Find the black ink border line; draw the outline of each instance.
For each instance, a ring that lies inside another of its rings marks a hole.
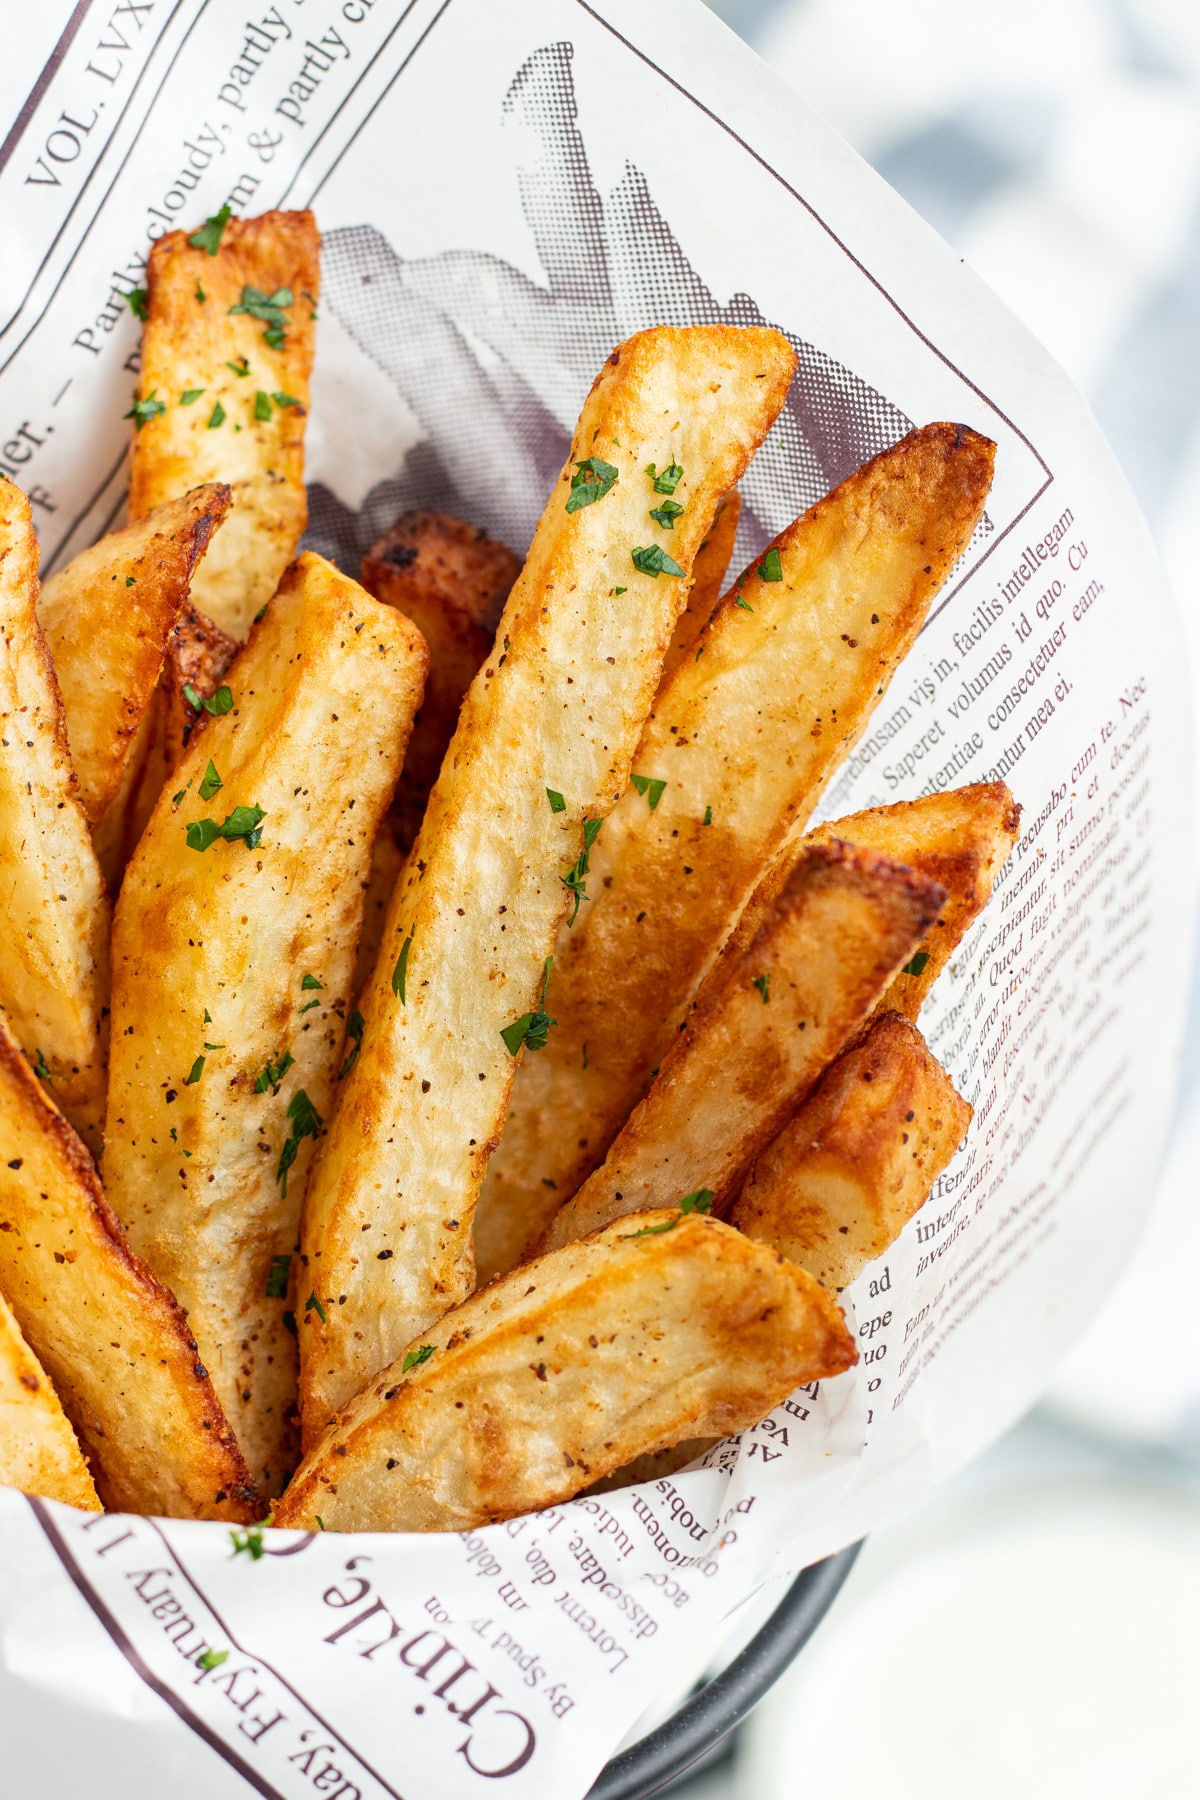
[[[31,119],[81,26],[94,0],[79,0],[42,69],[28,93],[15,121],[0,147],[0,174],[3,171],[22,138]]]
[[[176,1548],[166,1537],[156,1519],[148,1517],[143,1521],[153,1529],[180,1573],[213,1616],[230,1641],[243,1654],[266,1669],[307,1713],[370,1774],[390,1800],[405,1800],[346,1739],[345,1734],[330,1725],[320,1712],[273,1665],[260,1655],[245,1651],[237,1641],[209,1596],[192,1576]],[[305,1543],[295,1548],[306,1548]]]
[[[204,1741],[225,1763],[231,1767],[265,1800],[288,1800],[279,1790],[270,1784],[202,1721],[191,1713],[182,1699],[148,1667],[120,1624],[84,1579],[54,1522],[40,1500],[26,1496],[37,1520],[72,1583],[117,1648],[143,1683],[160,1697],[190,1730]]]
[[[575,0],[575,4],[630,52],[739,145],[741,149],[791,195],[900,318],[917,339],[963,383],[1023,443],[1047,478],[956,586],[945,593],[923,623],[923,633],[1053,484],[1055,477],[1044,457],[1014,421],[916,324],[890,292],[833,229],[813,205],[742,136],[598,12],[589,0]]]

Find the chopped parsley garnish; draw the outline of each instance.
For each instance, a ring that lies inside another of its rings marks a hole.
[[[196,1658],[196,1666],[202,1670],[208,1672],[220,1666],[228,1660],[230,1653],[228,1649],[217,1650],[207,1649]]]
[[[195,282],[194,291],[198,303],[202,304],[206,303],[207,296],[198,277]]]
[[[315,1140],[323,1123],[321,1116],[316,1110],[303,1088],[295,1090],[287,1110],[287,1117],[292,1123],[291,1135],[284,1142],[280,1155],[276,1179],[281,1183],[281,1196],[287,1198],[287,1173],[295,1161],[302,1139],[310,1136]]]
[[[635,547],[631,553],[633,563],[639,571],[656,579],[660,573],[665,573],[678,577],[683,577],[686,571],[659,545],[655,544],[645,547]]]
[[[213,1022],[210,1013],[206,1007],[203,1014],[203,1023],[208,1024]]]
[[[229,1532],[233,1547],[233,1556],[246,1551],[253,1561],[260,1560],[265,1553],[263,1538],[263,1530],[273,1522],[270,1516],[261,1524],[251,1525],[244,1531],[234,1529]]]
[[[758,567],[758,573],[763,582],[779,582],[783,580],[783,575],[780,554],[778,547],[771,547],[765,554],[762,562]]]
[[[702,823],[705,827],[711,825],[713,821],[713,810],[711,805],[706,805],[705,813]]]
[[[145,321],[147,317],[148,307],[148,291],[144,288],[139,287],[133,289],[125,296],[131,312],[138,320]]]
[[[398,996],[402,1004],[406,1004],[406,987],[408,960],[413,939],[411,932],[403,944],[392,974],[391,983],[393,993]]]
[[[271,419],[272,413],[270,396],[262,390],[258,390],[255,395],[254,408],[254,418],[256,422],[266,422]]]
[[[227,1047],[224,1043],[213,1043],[205,1041],[203,1046],[205,1050],[211,1051],[220,1050]]]
[[[206,388],[190,388],[182,391],[179,398],[179,405],[184,406],[190,406],[206,392]]]
[[[286,1298],[288,1290],[291,1256],[286,1254],[273,1256],[268,1274],[265,1290],[265,1297],[274,1299]]]
[[[268,346],[277,349],[284,345],[287,320],[284,309],[294,304],[291,288],[281,287],[269,295],[249,284],[243,284],[241,301],[228,309],[229,315],[248,314],[268,326],[262,335]]]
[[[674,522],[677,517],[681,516],[685,509],[677,502],[666,500],[661,506],[651,509],[649,516],[665,529],[673,530]]]
[[[306,1012],[315,1008],[319,1008],[322,1004],[319,999],[313,999],[300,1008],[298,1017],[306,1013]]]
[[[627,587],[621,586],[616,586],[613,590],[613,596],[618,597],[627,592]]]
[[[42,1051],[39,1047],[35,1052],[34,1065],[34,1073],[40,1080],[48,1082],[53,1079],[51,1072],[45,1061]]]
[[[125,578],[125,584],[128,588],[136,584],[136,578],[128,574]]]
[[[538,1009],[525,1013],[501,1030],[500,1034],[510,1054],[515,1058],[523,1045],[534,1052],[546,1048],[549,1027],[557,1024],[557,1020],[548,1015],[543,1009],[554,957],[546,958],[544,977]]]
[[[242,839],[248,849],[257,848],[261,841],[261,820],[267,815],[257,806],[238,805],[221,824],[210,818],[189,823],[186,828],[186,840],[189,847],[204,852],[220,838],[231,842]]]
[[[745,600],[740,592],[736,597],[735,604],[742,609],[748,612],[753,613],[755,609]]]
[[[212,716],[223,716],[232,710],[233,704],[232,690],[225,684],[220,685],[212,696],[201,696],[191,683],[185,683],[182,690],[184,698],[192,709],[197,712],[202,710]]]
[[[312,1311],[316,1312],[322,1324],[327,1323],[327,1315],[324,1307],[313,1290],[305,1303],[305,1313]]]
[[[248,360],[244,355],[235,362],[226,360],[225,366],[231,370],[238,378],[246,378],[249,374],[249,365]]]
[[[632,1233],[624,1234],[621,1241],[629,1241],[651,1235],[658,1235],[675,1229],[683,1217],[691,1213],[710,1214],[714,1195],[712,1190],[701,1188],[684,1195],[679,1202],[679,1213],[677,1217],[652,1226],[644,1227]]]
[[[228,204],[224,204],[215,215],[207,218],[203,226],[189,236],[188,242],[191,246],[204,251],[211,256],[217,256],[224,230],[232,215],[232,210]],[[203,295],[199,293],[198,298],[202,299]]]
[[[764,1004],[769,1003],[770,993],[770,972],[754,978],[752,985],[759,991]]]
[[[185,1079],[185,1085],[194,1085],[201,1079],[205,1067],[206,1059],[204,1055],[196,1056],[196,1058],[188,1075]]]
[[[309,972],[304,974],[301,983],[302,991],[323,990],[324,984],[316,975]]]
[[[674,493],[684,473],[683,467],[672,460],[660,473],[654,464],[647,465],[645,472],[650,478],[656,493],[670,495]]]
[[[548,787],[545,790],[552,813],[558,814],[566,811],[566,802],[564,796],[559,792]]]
[[[269,1087],[276,1094],[286,1073],[293,1065],[295,1060],[290,1052],[286,1050],[275,1062],[268,1060],[263,1069],[257,1077],[252,1091],[256,1094],[265,1093]]]
[[[227,415],[219,399],[215,404],[206,425],[209,430],[217,428],[224,423]]]
[[[365,1021],[361,1012],[356,1009],[350,1013],[346,1031],[347,1041],[352,1046],[338,1074],[338,1081],[345,1079],[357,1060],[361,1047]]]
[[[320,1531],[324,1532],[326,1528],[322,1518],[320,1515],[314,1515],[316,1525]]]
[[[199,798],[206,801],[213,797],[223,787],[223,783],[212,759],[210,759],[198,791]]]
[[[618,479],[619,470],[599,457],[591,457],[576,463],[576,474],[571,478],[570,492],[566,505],[566,512],[573,513],[602,499],[607,495]]]
[[[410,1369],[420,1366],[430,1359],[435,1352],[435,1345],[422,1344],[417,1350],[411,1350],[406,1353],[402,1365],[402,1374],[408,1373]]]
[[[652,778],[635,773],[631,775],[631,782],[637,792],[647,798],[649,811],[654,812],[668,783],[665,779]]]
[[[280,391],[274,391],[271,396],[277,407],[283,409],[300,406],[301,402],[296,398]]]
[[[136,431],[140,431],[147,422],[164,414],[167,410],[166,404],[157,398],[157,389],[153,389],[145,399],[141,400],[135,398],[133,406],[123,417],[134,419]]]
[[[914,977],[919,977],[924,971],[930,959],[930,953],[923,951],[917,951],[908,963],[903,966],[901,973]]]
[[[560,879],[574,897],[574,908],[568,923],[569,928],[574,925],[582,899],[588,898],[586,887],[586,878],[589,871],[589,861],[590,851],[603,824],[603,820],[585,818],[583,822],[584,846],[572,869]]]

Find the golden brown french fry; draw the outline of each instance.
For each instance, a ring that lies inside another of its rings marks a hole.
[[[686,575],[720,496],[737,480],[784,400],[795,362],[785,338],[769,329],[701,327],[641,332],[612,353],[584,405],[567,465],[540,521],[527,562],[505,605],[493,656],[476,677],[388,916],[381,956],[361,1004],[366,1023],[362,1050],[321,1150],[306,1203],[304,1246],[316,1306],[301,1320],[302,1406],[308,1432],[474,1284],[471,1223],[478,1186],[506,1115],[516,1055],[540,1014],[548,960],[579,875],[584,838],[610,810],[623,787],[685,591]],[[680,468],[675,502],[682,510],[668,534],[649,516],[657,500],[647,466]]]
[[[264,619],[227,673],[231,710],[213,716],[188,747],[127,869],[114,921],[114,1044],[105,1157],[107,1190],[137,1249],[184,1304],[207,1367],[257,1483],[268,1493],[278,1492],[291,1464],[290,1412],[296,1395],[296,1341],[286,1325],[288,1260],[296,1244],[308,1156],[348,1054],[343,1044],[356,942],[375,831],[391,794],[421,692],[426,650],[414,626],[317,556],[305,554],[289,570]]]
[[[4,1022],[0,1018],[0,1283],[26,1340],[47,1372],[84,1447],[101,1500],[108,1510],[239,1522],[253,1518],[262,1508],[179,1305],[130,1249],[83,1145],[34,1080]]]
[[[827,842],[837,837],[909,865],[945,888],[947,896],[941,915],[906,968],[900,972],[880,1004],[880,1011],[895,1011],[914,1021],[932,986],[972,923],[988,902],[997,873],[1011,853],[1019,834],[1021,810],[1002,781],[968,785],[917,799],[871,809],[816,827],[808,836],[808,842]]]
[[[945,892],[909,870],[851,846],[835,843],[808,848],[769,917],[746,952],[723,958],[702,987],[686,1022],[648,1090],[611,1146],[607,1158],[555,1217],[537,1247],[542,1252],[559,1248],[627,1213],[668,1205],[699,1191],[719,1210],[737,1194],[751,1163],[864,1019],[937,914]]]
[[[168,774],[180,760],[193,735],[211,714],[194,702],[212,699],[221,685],[238,649],[238,642],[190,604],[184,608],[169,636],[161,686],[164,708],[162,736],[165,770]]]
[[[0,1485],[16,1488],[25,1493],[52,1499],[90,1511],[100,1511],[100,1504],[77,1439],[47,1375],[30,1350],[9,1307],[0,1294]]]
[[[812,1279],[715,1220],[661,1209],[626,1220],[483,1289],[432,1327],[338,1416],[306,1459],[276,1511],[276,1524],[335,1530],[460,1531],[560,1502],[631,1459],[694,1434],[697,1420],[723,1435],[748,1428],[801,1384],[838,1374],[856,1361],[855,1344],[835,1304]]]
[[[38,554],[27,497],[11,482],[0,479],[0,918],[0,1002],[20,1043],[69,1118],[93,1146],[98,1146],[103,1116],[108,988],[108,898],[71,765],[61,695],[36,611]]]
[[[167,233],[152,246],[147,273],[148,302],[135,407],[129,508],[135,519],[202,482],[228,482],[233,492],[233,508],[193,583],[192,598],[198,608],[239,641],[274,592],[305,527],[307,516],[303,461],[319,274],[319,235],[311,212],[276,212],[226,222],[213,255],[182,231]]]
[[[751,1238],[771,1246],[834,1292],[845,1288],[894,1241],[925,1200],[965,1136],[972,1114],[914,1026],[896,1013],[885,1013],[834,1063],[782,1131],[759,1156],[731,1212],[729,1222]]]
[[[628,792],[608,820],[592,859],[589,899],[571,935],[559,934],[552,1009],[559,1022],[543,1055],[524,1061],[515,1084],[503,1140],[489,1168],[475,1225],[481,1277],[508,1268],[558,1204],[595,1168],[660,1062],[694,992],[775,855],[797,836],[830,775],[860,733],[979,518],[990,480],[995,446],[967,428],[936,423],[917,430],[857,472],[786,530],[727,594],[692,654],[661,687],[632,767],[650,786]]]
[[[392,811],[400,848],[406,853],[415,839],[430,794],[455,729],[463,697],[492,648],[504,602],[521,569],[520,557],[478,528],[435,511],[417,511],[405,515],[370,549],[362,564],[362,585],[380,601],[396,607],[416,624],[430,649],[430,669],[420,713],[413,729]]]
[[[151,702],[172,629],[187,599],[190,580],[230,505],[229,488],[215,482],[170,502],[84,551],[42,586],[37,613],[53,660],[62,696],[71,755],[89,825],[96,826],[116,798],[141,720]]]
[[[404,858],[391,829],[391,822],[389,817],[383,821],[375,838],[370,867],[364,886],[363,922],[358,941],[351,985],[352,996],[356,1001],[370,979],[382,943],[388,905],[404,864]]]
[[[699,634],[710,621],[719,602],[732,555],[742,508],[741,496],[736,489],[723,497],[719,503],[707,538],[698,551],[693,567],[693,579],[687,603],[676,624],[675,631],[664,662],[660,685],[665,683],[680,662],[694,656]]]

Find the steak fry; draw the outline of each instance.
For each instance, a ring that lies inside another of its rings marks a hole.
[[[279,1526],[355,1530],[460,1531],[558,1503],[631,1460],[695,1435],[698,1425],[723,1435],[749,1428],[798,1386],[842,1372],[856,1361],[856,1347],[837,1306],[812,1278],[713,1219],[659,1210],[624,1220],[483,1289],[432,1327],[333,1420],[296,1475],[274,1516]]]
[[[362,1049],[318,1158],[306,1205],[304,1250],[315,1303],[301,1321],[302,1399],[306,1434],[474,1285],[471,1224],[479,1183],[506,1116],[516,1056],[545,1040],[543,998],[558,926],[586,878],[586,845],[623,790],[695,556],[721,495],[735,483],[783,403],[795,364],[790,345],[771,329],[715,327],[646,330],[613,351],[585,403],[569,457],[501,617],[494,653],[472,684],[421,828],[389,910],[379,962],[360,1003],[365,1022]],[[649,466],[672,471],[676,513],[667,532]]]
[[[46,1374],[24,1340],[15,1317],[0,1294],[0,1484],[33,1495],[49,1498],[90,1511],[100,1511],[100,1504],[77,1439]]]

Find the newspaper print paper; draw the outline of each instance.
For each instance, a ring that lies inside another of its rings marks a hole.
[[[767,321],[788,331],[801,360],[789,405],[746,479],[740,559],[911,422],[960,418],[998,441],[997,477],[984,525],[824,808],[827,816],[988,775],[1007,779],[1026,810],[1020,848],[923,1021],[934,1047],[977,1110],[966,1147],[896,1247],[849,1294],[863,1354],[857,1371],[792,1399],[700,1470],[458,1538],[269,1538],[261,1561],[234,1555],[224,1528],[83,1515],[0,1493],[0,1712],[13,1791],[64,1792],[85,1772],[93,1795],[264,1796],[580,1796],[653,1695],[686,1672],[722,1617],[765,1578],[837,1549],[917,1499],[1017,1417],[1102,1297],[1138,1229],[1165,1132],[1185,987],[1178,961],[1190,888],[1190,743],[1179,640],[1148,537],[1083,404],[1030,338],[884,186],[696,3],[568,0],[163,0],[139,4],[30,8],[28,38],[0,73],[10,133],[0,152],[0,465],[32,494],[47,567],[95,539],[119,517],[137,327],[126,304],[155,236],[217,210],[313,205],[324,234],[324,292],[310,438],[311,544],[348,566],[405,506],[444,505],[523,548],[563,456],[582,396],[613,342],[653,322]]]

